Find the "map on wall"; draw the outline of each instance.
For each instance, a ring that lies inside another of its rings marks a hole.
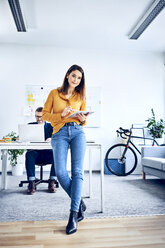
[[[48,85],[27,85],[25,89],[25,99],[24,116],[28,117],[33,116],[34,116],[35,110],[39,106],[43,107],[49,93],[52,89],[56,88],[55,84],[54,86]],[[86,92],[87,96],[87,111],[94,111],[94,113],[93,114],[88,116],[87,123],[86,127],[100,127],[101,123],[101,88],[99,87],[88,87]]]

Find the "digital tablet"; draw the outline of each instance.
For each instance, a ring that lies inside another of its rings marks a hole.
[[[77,111],[67,117],[68,118],[72,118],[77,117],[75,116],[79,113],[83,113],[85,115],[89,113],[90,114],[95,113],[91,111]]]

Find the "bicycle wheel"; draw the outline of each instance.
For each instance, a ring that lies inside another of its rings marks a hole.
[[[137,156],[135,152],[131,147],[126,145],[127,144],[117,144],[108,149],[105,158],[105,162],[108,169],[111,173],[116,175],[119,176],[126,176],[132,173],[135,169],[137,165]]]

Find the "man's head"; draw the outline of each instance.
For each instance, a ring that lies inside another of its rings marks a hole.
[[[35,117],[38,124],[42,124],[43,123],[42,116],[42,110],[43,108],[42,107],[38,107],[35,112]]]

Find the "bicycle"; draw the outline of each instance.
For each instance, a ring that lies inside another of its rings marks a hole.
[[[120,135],[120,137],[124,139],[128,139],[126,143],[126,144],[121,143],[113,145],[113,146],[109,148],[106,154],[105,159],[105,163],[107,167],[108,170],[113,174],[119,176],[126,176],[130,174],[136,169],[138,160],[136,155],[135,150],[140,154],[141,154],[141,152],[131,140],[131,138],[135,138],[146,140],[150,140],[152,141],[152,145],[157,144],[155,145],[159,145],[155,139],[151,138],[141,137],[132,135],[132,131],[133,127],[131,127],[129,131],[129,129],[124,129],[120,127],[119,130],[116,131],[118,136]],[[131,143],[132,147],[130,145]]]

